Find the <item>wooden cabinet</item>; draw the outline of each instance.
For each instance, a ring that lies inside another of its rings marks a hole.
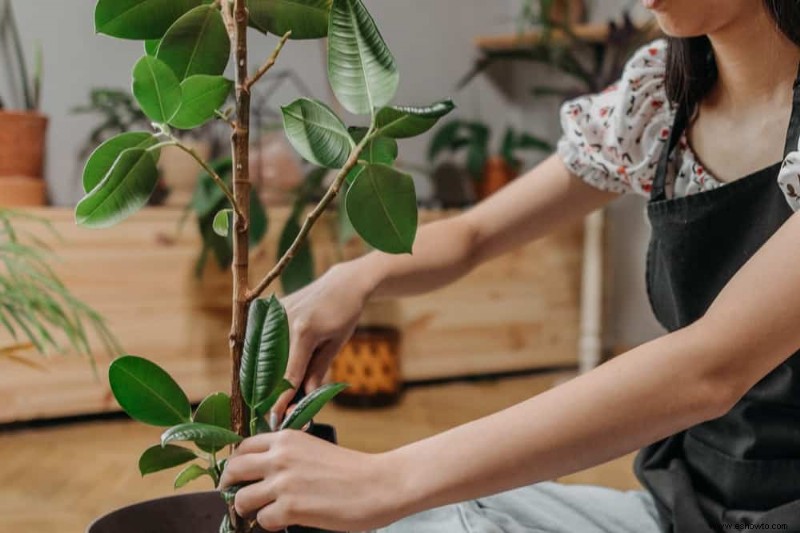
[[[53,266],[69,288],[103,314],[127,353],[149,357],[169,370],[196,402],[210,392],[227,389],[229,369],[227,350],[229,273],[209,271],[201,281],[192,274],[200,243],[191,220],[179,234],[180,209],[146,209],[113,229],[96,231],[75,227],[71,209],[40,209],[33,213],[51,221],[61,239],[38,233],[54,250]],[[459,282],[437,293],[394,302],[391,315],[403,332],[402,359],[404,377],[408,380],[426,380],[575,364],[578,340],[582,231],[578,225],[481,266]],[[105,353],[97,354],[101,376],[95,377],[85,359],[67,354],[55,354],[45,361],[45,371],[0,360],[0,423],[15,421],[98,413],[117,409],[103,376],[110,359]],[[323,221],[311,235],[318,270],[323,271],[342,257],[329,224]],[[271,231],[265,243],[253,252],[253,273],[262,274],[274,259],[277,235],[288,213],[282,209],[271,209]],[[451,215],[440,212],[421,212],[423,222]]]

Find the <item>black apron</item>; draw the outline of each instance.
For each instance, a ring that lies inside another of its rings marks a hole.
[[[727,415],[698,425],[643,449],[636,460],[636,475],[654,496],[665,533],[706,533],[735,530],[724,524],[788,524],[788,531],[800,532],[800,351],[759,381]],[[669,142],[662,154],[647,209],[652,231],[647,263],[647,288],[652,308],[660,323],[669,331],[679,330],[700,318],[732,277],[793,213],[777,183],[780,163],[713,190],[681,198],[667,198],[666,189],[670,156],[688,124],[686,111],[679,108]],[[800,130],[800,74],[795,84],[792,116],[786,142],[786,153],[796,149]],[[674,394],[681,394],[680,384],[676,384]]]

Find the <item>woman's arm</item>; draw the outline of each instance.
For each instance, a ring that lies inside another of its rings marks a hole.
[[[800,214],[794,215],[725,287],[705,316],[690,326],[639,347],[574,380],[499,413],[388,454],[399,472],[404,472],[402,493],[408,495],[408,513],[565,475],[620,456],[699,423],[723,415],[753,386],[800,347],[800,245]],[[438,475],[428,475],[434,467]]]
[[[258,483],[242,490],[236,498],[237,509],[246,514],[258,511],[259,522],[268,527],[296,523],[346,530],[375,527],[423,510],[561,476],[615,458],[701,422],[723,415],[756,383],[800,347],[800,245],[800,214],[793,216],[745,266],[724,289],[706,315],[692,325],[633,350],[576,379],[501,412],[385,454],[372,455],[334,447],[297,432],[256,437],[245,442],[227,467],[222,484],[256,479]]]
[[[375,297],[397,297],[427,292],[444,286],[463,276],[480,263],[509,251],[525,243],[548,234],[557,228],[577,221],[590,212],[617,198],[618,194],[604,192],[583,182],[568,171],[559,157],[554,155],[485,201],[459,216],[422,227],[415,242],[413,255],[395,256],[375,252],[346,264],[343,268],[348,270],[354,279],[362,280],[366,293]]]
[[[429,291],[454,281],[468,272],[478,263],[543,235],[559,226],[574,222],[617,196],[591,187],[570,173],[557,155],[552,157],[470,211],[454,218],[422,227],[415,242],[413,255],[400,256],[374,252],[362,258],[336,266],[314,283],[283,300],[290,320],[292,344],[286,378],[299,387],[304,382],[308,391],[320,385],[333,359],[353,332],[366,301],[371,297],[403,296]],[[291,392],[281,397],[274,410],[278,418],[284,413],[292,397]]]

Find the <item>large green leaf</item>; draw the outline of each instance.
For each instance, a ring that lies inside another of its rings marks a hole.
[[[230,40],[221,14],[218,8],[208,5],[203,5],[195,8],[184,15],[171,26],[161,41],[156,57],[170,67],[180,80],[196,75],[220,75],[225,71],[230,55]]]
[[[224,105],[233,87],[233,81],[221,76],[195,75],[185,79],[181,84],[182,96],[180,107],[177,112],[169,121],[170,125],[180,129],[191,129],[201,126],[214,117],[216,111]]]
[[[76,220],[79,225],[96,228],[109,227],[123,220],[145,206],[156,186],[159,176],[152,153],[140,148],[132,148],[122,152],[105,178],[80,201],[76,208]]]
[[[83,174],[82,181],[84,192],[88,193],[98,185],[111,169],[119,156],[125,150],[131,148],[148,148],[158,143],[158,139],[152,134],[148,132],[127,132],[118,135],[102,143],[91,155],[86,163]],[[156,161],[158,157],[157,151],[151,151],[151,155]]]
[[[301,289],[313,281],[315,275],[314,258],[307,238],[299,248],[290,262],[281,274],[281,282],[284,294],[290,294]],[[282,257],[293,243],[301,230],[300,213],[295,211],[287,221],[279,240],[278,256]]]
[[[195,423],[185,423],[170,428],[163,433],[161,437],[161,442],[162,446],[166,446],[169,442],[182,441],[193,442],[199,446],[221,448],[228,445],[241,442],[242,438],[237,434],[227,429],[207,424]]]
[[[370,114],[374,109],[387,105],[395,95],[399,82],[399,75],[392,55],[385,43],[373,19],[360,0],[334,0],[330,20],[328,51],[328,71],[330,83],[337,98],[348,111],[357,114]]]
[[[284,126],[288,139],[297,151],[307,160],[317,165],[329,168],[340,168],[345,165],[353,147],[353,142],[345,126],[336,114],[328,107],[319,101],[302,98],[282,108]]]
[[[210,395],[204,399],[198,407],[193,418],[193,422],[215,426],[230,430],[232,428],[231,409],[231,399],[226,393],[216,393]],[[204,451],[210,453],[218,451],[223,448],[216,448],[212,446],[206,446],[200,445],[199,447]]]
[[[410,138],[424,133],[433,127],[437,121],[451,112],[456,107],[451,100],[446,100],[427,107],[412,107],[402,106],[381,108],[376,117],[377,129],[376,135],[394,138]]]
[[[249,313],[240,373],[241,390],[246,404],[254,410],[267,399],[283,378],[287,368],[289,349],[289,327],[286,312],[279,300],[274,295],[267,299],[258,299],[252,303]]]
[[[230,396],[224,393],[215,393],[206,397],[197,408],[193,418],[194,422],[211,425],[227,429],[231,429],[231,415]]]
[[[259,420],[263,420],[263,417],[271,410],[282,394],[290,390],[294,390],[294,385],[284,378],[272,392],[268,398],[257,406],[255,413]]]
[[[314,391],[300,401],[292,412],[284,421],[281,426],[282,430],[289,429],[300,430],[314,418],[328,402],[348,387],[346,383],[334,383],[325,385]]]
[[[143,112],[154,122],[163,124],[173,117],[180,107],[182,98],[182,92],[179,80],[169,66],[156,58],[146,55],[139,60],[133,70],[133,93]]]
[[[380,163],[388,165],[392,165],[398,157],[399,149],[397,141],[389,137],[375,137],[365,145],[359,157],[359,161],[370,163]],[[356,143],[360,142],[366,134],[368,130],[365,128],[349,128],[350,133]],[[350,171],[346,177],[348,183],[352,183],[357,175],[363,170],[363,163],[360,163]]]
[[[95,10],[95,28],[97,32],[120,38],[142,40],[159,39],[176,20],[192,8],[201,4],[203,0],[98,0]]]
[[[184,464],[197,458],[196,454],[190,450],[179,446],[169,445],[163,447],[160,445],[156,445],[147,449],[141,456],[139,460],[139,469],[142,476],[168,469]]]
[[[174,488],[179,489],[185,486],[189,483],[203,476],[209,476],[213,481],[213,477],[209,471],[196,464],[189,465],[179,473],[174,482]]]
[[[291,39],[314,39],[326,37],[328,33],[329,18],[332,0],[248,0],[249,13],[252,24],[263,31],[282,36],[288,31],[292,32]]]
[[[170,426],[187,422],[191,419],[191,406],[185,393],[166,371],[154,363],[136,356],[125,356],[117,359],[111,364],[108,376],[112,392],[118,403],[129,416],[143,423],[158,426]]]
[[[346,197],[346,210],[351,223],[361,237],[374,248],[389,253],[411,253],[416,234],[418,217],[414,183],[411,177],[383,164],[371,164],[365,166],[352,183]]]

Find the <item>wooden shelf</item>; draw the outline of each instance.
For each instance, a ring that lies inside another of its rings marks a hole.
[[[529,31],[521,33],[492,36],[479,36],[475,41],[477,47],[484,52],[510,51],[522,49],[535,45],[541,41],[542,31]],[[573,27],[573,33],[582,40],[588,43],[604,43],[609,36],[609,24],[605,23],[598,23],[580,24]],[[564,42],[566,38],[563,32],[557,30],[552,34],[556,42]],[[651,33],[653,38],[659,37],[660,31],[654,26]],[[637,23],[638,27],[645,28],[648,23]]]

